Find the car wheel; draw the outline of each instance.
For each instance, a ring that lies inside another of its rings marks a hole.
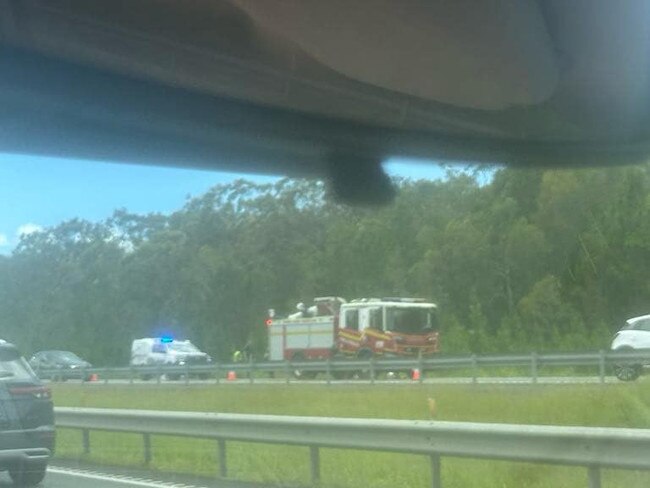
[[[642,366],[635,364],[614,364],[614,373],[617,378],[622,381],[633,381],[637,379],[641,374],[642,370]],[[633,351],[633,348],[629,347],[622,347],[617,351]]]
[[[347,371],[332,371],[331,374],[332,378],[336,380],[343,380],[348,379],[352,377],[354,373]]]
[[[617,378],[622,381],[633,381],[637,379],[641,374],[641,366],[637,365],[614,365],[614,373]]]
[[[372,350],[368,349],[361,349],[357,354],[357,359],[364,361],[370,361],[373,356]],[[363,368],[365,369],[360,370],[356,372],[355,376],[360,379],[370,379],[371,375],[370,369]]]
[[[45,477],[47,465],[39,463],[40,464],[33,463],[29,464],[25,464],[19,467],[9,469],[9,474],[15,486],[30,487],[39,484]]]

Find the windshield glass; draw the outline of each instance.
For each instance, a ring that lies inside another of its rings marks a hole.
[[[171,351],[186,353],[191,353],[200,352],[200,350],[190,342],[174,342],[168,344],[168,349]]]
[[[616,363],[623,355],[599,355],[615,340],[626,347],[644,334],[614,334],[625,320],[644,317],[649,265],[646,234],[650,231],[650,165],[602,170],[524,171],[491,168],[483,178],[461,170],[412,181],[395,178],[395,203],[376,208],[346,206],[330,200],[324,181],[278,178],[268,181],[254,175],[227,181],[193,174],[200,186],[182,183],[186,171],[173,170],[169,192],[150,184],[154,169],[139,167],[136,179],[130,166],[110,167],[116,180],[140,181],[134,194],[151,206],[144,209],[118,192],[107,196],[103,213],[84,214],[89,205],[66,207],[71,220],[27,228],[0,261],[0,327],[2,338],[42,360],[32,363],[51,392],[54,406],[165,412],[184,412],[429,421],[648,428],[650,423],[643,415],[617,415],[647,403],[648,380],[639,364]],[[322,488],[401,486],[413,488],[427,484],[428,466],[413,464],[410,456],[365,452],[353,455],[328,446],[344,465],[342,474],[322,462]],[[238,476],[308,486],[309,456],[277,443],[271,451],[264,446],[226,442],[226,461]],[[119,471],[143,462],[143,442],[119,447],[139,424],[133,421],[124,433],[90,429],[90,453],[78,431],[62,429],[56,455],[98,464],[112,460]],[[186,438],[151,436],[151,466],[179,475],[220,472],[218,453],[207,455],[195,429]],[[451,486],[522,486],[519,464],[490,476],[491,459],[472,480],[450,460],[444,469]],[[10,386],[12,380],[32,381],[32,372],[20,357],[0,362],[0,382]],[[96,167],[90,162],[68,174],[83,187]],[[318,315],[319,306],[337,295],[341,313]],[[86,360],[94,366],[71,367],[48,359],[71,362]],[[622,227],[638,233],[632,242],[621,238]],[[547,472],[531,466],[533,479],[543,479]],[[534,488],[558,487],[557,476]],[[20,221],[44,221],[30,211]],[[371,467],[390,462],[380,476]],[[184,192],[172,200],[170,190],[179,186]],[[646,488],[649,483],[623,484],[628,488]],[[29,172],[37,178],[50,165]],[[46,203],[33,207],[40,212],[51,210]],[[285,318],[301,309],[301,320]],[[59,188],[48,179],[41,188]],[[55,192],[47,201],[63,202]],[[73,488],[94,485],[64,483]]]
[[[52,358],[57,361],[61,362],[72,363],[82,362],[81,358],[80,358],[75,354],[71,352],[65,351],[56,351],[52,353]]]
[[[22,356],[14,359],[4,360],[0,357],[0,380],[10,379],[15,380],[33,380],[37,377],[27,362]]]
[[[650,299],[650,1],[216,0],[85,1],[81,0],[0,0],[0,321],[0,350],[14,350],[0,360],[0,486],[59,488],[291,488],[602,488],[650,488]]]
[[[435,308],[415,308],[393,307],[386,307],[386,322],[387,326],[386,330],[408,334],[414,334],[422,332],[429,332],[437,329],[437,320]]]

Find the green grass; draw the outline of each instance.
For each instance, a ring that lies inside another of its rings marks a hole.
[[[632,384],[550,386],[419,385],[413,384],[395,386],[345,385],[336,386],[314,385],[229,385],[201,387],[145,386],[53,385],[56,406],[70,406],[326,416],[409,419],[430,419],[426,398],[435,397],[438,408],[436,419],[440,420],[650,428],[650,384],[645,381]],[[328,487],[389,486],[421,487],[429,485],[429,467],[425,457],[400,454],[322,449],[321,456],[323,485]],[[586,486],[585,469],[480,460],[443,459],[443,486],[463,488],[494,486],[501,488],[546,488]],[[228,443],[229,478],[280,484],[309,484],[308,449],[300,447],[236,443]],[[212,441],[173,438],[158,436],[152,438],[153,468],[214,476],[218,466],[216,443]],[[142,461],[142,440],[140,436],[92,432],[90,460],[110,464],[140,465]],[[604,487],[647,488],[650,484],[650,472],[605,471]],[[81,437],[78,431],[60,430],[57,456],[68,458],[81,458]]]

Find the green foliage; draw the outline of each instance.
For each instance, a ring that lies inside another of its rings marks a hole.
[[[288,314],[299,301],[307,302],[318,295],[337,295],[349,298],[389,295],[424,296],[440,305],[443,351],[449,354],[589,349],[606,347],[613,331],[627,318],[648,312],[650,252],[650,171],[648,166],[610,169],[557,171],[499,169],[489,184],[481,186],[473,175],[450,172],[445,182],[398,180],[399,192],[394,205],[375,209],[342,207],[326,199],[324,186],[317,181],[287,180],[261,185],[242,180],[213,188],[170,215],[134,215],[120,208],[107,220],[97,223],[75,220],[24,237],[11,256],[0,258],[0,326],[2,337],[17,343],[26,353],[43,348],[71,349],[97,364],[124,364],[128,359],[130,340],[166,331],[187,337],[221,360],[251,340],[258,356],[265,350],[264,318],[269,307]]]

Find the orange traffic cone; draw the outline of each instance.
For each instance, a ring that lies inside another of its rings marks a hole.
[[[91,374],[89,380],[90,382],[94,382],[98,381],[98,375],[96,373],[92,373],[94,374]]]
[[[237,379],[235,371],[228,371],[227,375],[227,379],[228,381],[232,381]]]
[[[416,381],[420,379],[420,370],[416,368],[412,370],[412,380]]]

